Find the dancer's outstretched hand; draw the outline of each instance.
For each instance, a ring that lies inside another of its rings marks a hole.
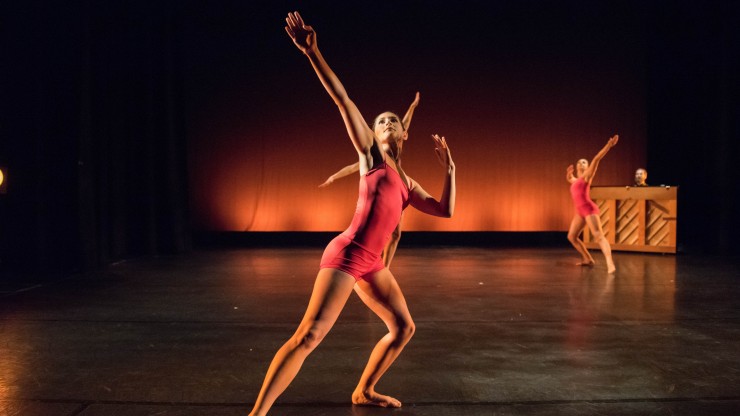
[[[411,103],[410,107],[416,108],[419,104],[420,100],[420,93],[418,92],[416,92],[414,101]]]
[[[317,45],[316,38],[316,34],[312,27],[305,24],[300,14],[297,12],[288,13],[286,20],[287,26],[284,28],[293,41],[294,43],[304,54],[315,49]]]
[[[435,153],[437,156],[437,158],[441,165],[446,168],[454,168],[454,163],[451,157],[450,149],[449,148],[444,137],[434,134],[432,137],[434,141],[435,147]]]
[[[334,178],[335,177],[331,176],[323,183],[319,185],[319,188],[323,188],[328,186],[334,183]]]
[[[617,135],[615,135],[609,139],[608,143],[610,147],[614,147],[617,143],[619,139],[619,136]]]

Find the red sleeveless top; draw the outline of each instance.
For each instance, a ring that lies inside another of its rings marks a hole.
[[[570,191],[577,213],[581,216],[585,218],[586,216],[599,213],[599,207],[590,199],[590,184],[582,178],[579,178],[571,184]]]
[[[354,216],[348,228],[332,241],[325,250],[321,262],[321,268],[337,268],[359,279],[384,267],[381,258],[383,250],[400,220],[402,212],[409,204],[409,188],[402,180],[400,174],[384,162],[360,177],[359,195]]]

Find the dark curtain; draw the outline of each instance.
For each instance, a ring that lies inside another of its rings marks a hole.
[[[18,1],[3,6],[3,60],[0,165],[6,168],[7,193],[0,195],[0,257],[3,268],[23,267],[27,270],[50,271],[90,270],[132,256],[181,252],[189,247],[187,204],[186,148],[181,118],[181,80],[178,63],[177,19],[169,2],[68,2]]]
[[[648,68],[649,93],[648,98],[648,165],[652,170],[648,177],[650,184],[673,183],[679,185],[678,230],[679,249],[689,252],[701,252],[715,254],[739,254],[740,247],[736,242],[737,231],[740,227],[740,83],[740,3],[728,1],[675,1],[650,2],[649,31],[650,42]]]

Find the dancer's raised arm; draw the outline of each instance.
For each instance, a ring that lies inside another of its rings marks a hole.
[[[402,120],[403,123],[407,131],[410,127],[411,121],[413,117],[414,112],[420,101],[420,93],[416,91],[415,98],[410,105],[407,111]]]
[[[357,107],[350,99],[343,85],[324,59],[317,45],[317,34],[311,26],[306,25],[298,12],[288,13],[286,20],[288,26],[284,28],[295,44],[308,58],[322,84],[339,109],[351,140],[359,155],[364,157],[365,161],[369,162],[366,168],[373,164],[373,157],[380,157],[375,163],[382,161],[382,154],[374,139],[374,134],[365,121]]]
[[[454,212],[456,195],[455,174],[455,165],[451,157],[450,150],[444,137],[441,137],[436,134],[432,136],[435,146],[435,152],[441,165],[446,168],[446,173],[444,186],[442,194],[439,200],[436,200],[416,183],[412,186],[410,198],[410,204],[417,209],[425,213],[436,216],[450,218]]]
[[[619,137],[618,135],[615,135],[609,139],[607,143],[594,157],[592,161],[589,166],[583,174],[584,180],[590,183],[593,179],[597,170],[600,160],[607,154],[609,150],[617,144]]]

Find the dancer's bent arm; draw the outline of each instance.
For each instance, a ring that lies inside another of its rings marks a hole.
[[[435,152],[441,165],[446,168],[446,173],[444,186],[441,198],[437,201],[419,185],[414,183],[411,190],[410,203],[413,207],[425,213],[436,216],[450,218],[454,212],[456,195],[455,174],[455,165],[452,159],[449,148],[444,137],[433,135],[435,146]]]
[[[577,179],[574,174],[574,167],[572,164],[567,167],[566,172],[566,178],[567,182],[571,183],[571,184],[577,180]]]

